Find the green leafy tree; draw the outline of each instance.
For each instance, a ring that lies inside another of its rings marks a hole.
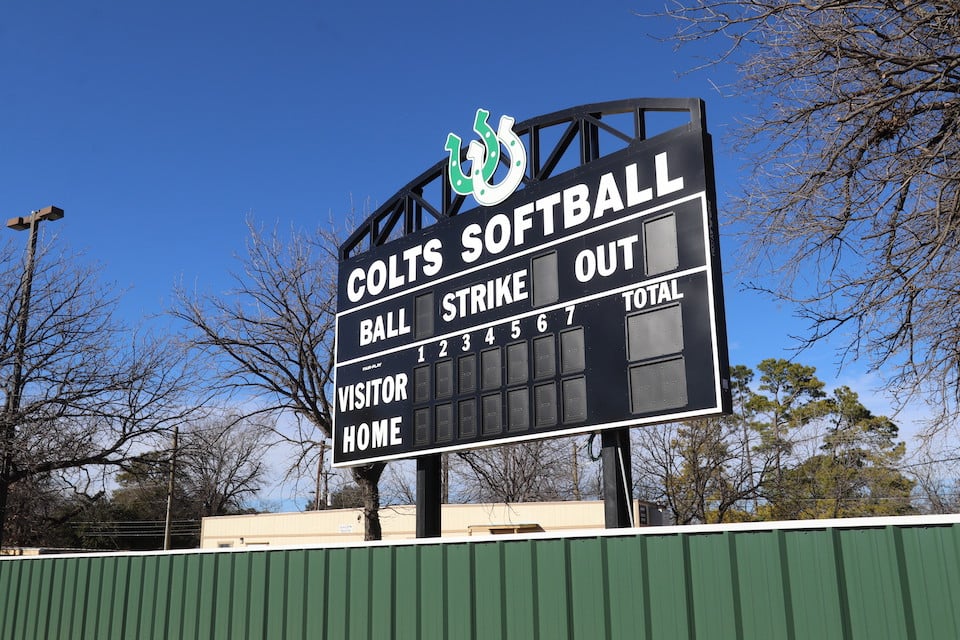
[[[758,495],[757,490],[764,476],[765,468],[757,465],[753,453],[758,435],[753,427],[755,411],[750,402],[753,395],[751,385],[755,377],[754,371],[746,365],[738,364],[730,367],[731,391],[733,403],[733,415],[727,419],[739,427],[738,437],[740,444],[737,457],[740,476],[744,485],[751,487],[750,504],[740,504],[740,509],[744,514],[756,511]]]
[[[723,521],[724,514],[740,496],[735,493],[727,472],[732,456],[726,430],[722,421],[718,419],[705,419],[681,424],[677,427],[672,444],[676,449],[680,464],[677,474],[667,474],[667,492],[670,497],[669,502],[677,524],[687,524],[695,522]],[[713,519],[710,512],[717,515]]]
[[[831,518],[912,514],[911,496],[914,485],[899,469],[905,450],[905,443],[896,441],[899,428],[885,416],[875,416],[860,402],[857,394],[845,386],[836,389],[829,401],[830,412],[826,417],[828,427],[819,453],[808,458],[785,472],[785,480],[777,502],[772,507],[772,517],[788,519],[807,518]]]
[[[902,471],[905,443],[897,441],[898,427],[886,417],[873,415],[849,387],[839,387],[828,396],[813,367],[778,359],[766,359],[758,365],[759,378],[754,389],[755,372],[742,364],[731,368],[734,412],[728,416],[636,429],[633,434],[636,487],[644,498],[667,505],[678,524],[780,519],[845,517],[913,513],[911,496],[914,484]]]
[[[764,359],[757,367],[760,373],[758,391],[751,394],[745,404],[753,419],[753,428],[759,433],[760,441],[752,453],[764,458],[764,466],[771,471],[762,481],[762,492],[768,500],[776,502],[785,490],[784,471],[788,464],[794,448],[793,437],[800,427],[824,415],[830,406],[825,401],[824,383],[815,376],[815,368],[781,359]]]

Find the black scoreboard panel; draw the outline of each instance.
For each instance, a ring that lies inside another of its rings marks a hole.
[[[527,439],[716,414],[729,410],[728,377],[708,136],[685,130],[651,139],[519,192],[498,206],[477,208],[342,262],[340,269],[340,303],[337,321],[334,464],[345,465]]]

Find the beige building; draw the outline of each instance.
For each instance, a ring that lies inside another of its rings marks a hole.
[[[236,548],[266,546],[287,546],[358,542],[363,540],[362,510],[354,508],[304,512],[274,513],[203,518],[201,528],[201,548]],[[442,537],[485,536],[510,533],[599,529],[604,527],[604,503],[600,501],[497,504],[443,504],[441,514]],[[380,512],[383,540],[411,539],[416,537],[415,506],[386,506]],[[664,523],[664,509],[634,500],[635,526]]]

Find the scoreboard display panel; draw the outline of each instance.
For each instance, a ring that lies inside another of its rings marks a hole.
[[[712,162],[707,133],[693,128],[678,128],[520,190],[495,206],[480,206],[340,262],[336,339],[334,465],[342,466],[515,441],[720,414],[729,410],[728,369],[720,277]]]

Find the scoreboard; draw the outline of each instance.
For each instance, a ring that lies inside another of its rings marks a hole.
[[[693,127],[682,127],[627,147],[576,169],[520,189],[495,206],[480,206],[340,262],[335,357],[334,465],[343,466],[516,441],[721,414],[730,407],[712,162],[708,134]]]

